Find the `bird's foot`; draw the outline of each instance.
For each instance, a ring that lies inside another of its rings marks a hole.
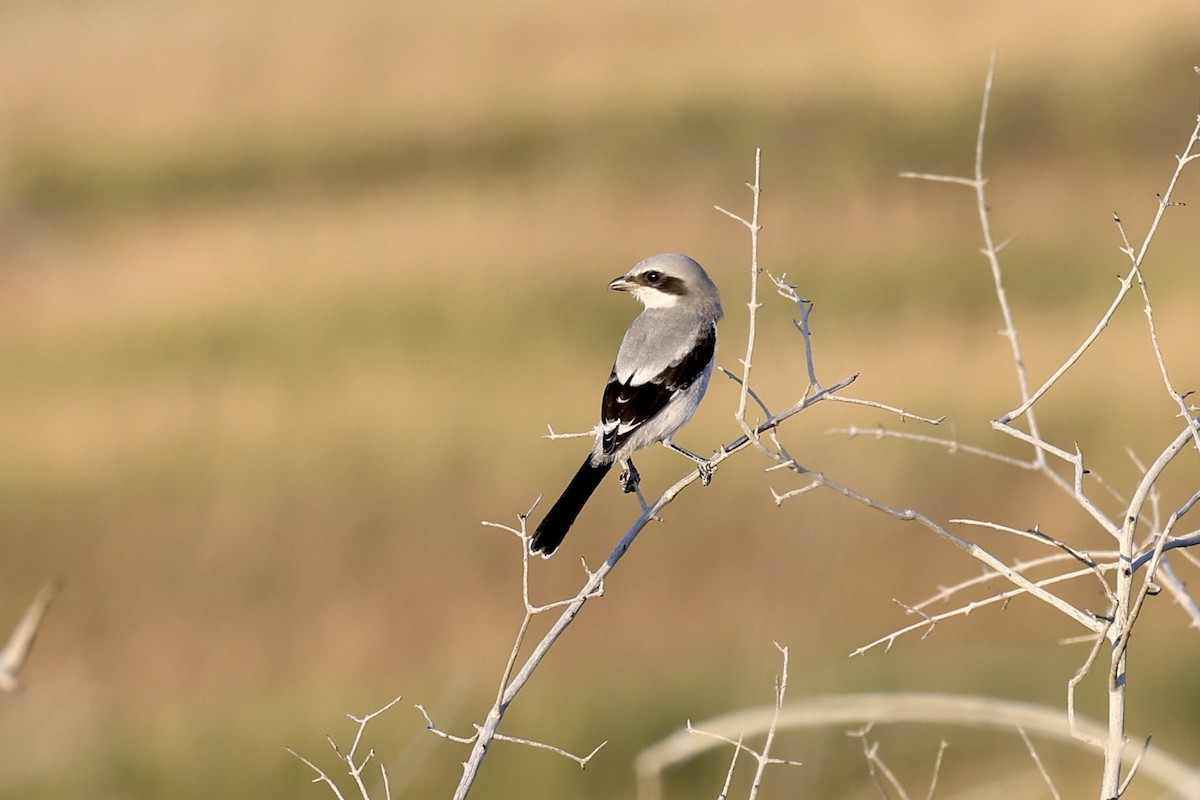
[[[722,454],[718,452],[710,459],[706,459],[674,443],[668,439],[663,442],[666,447],[686,457],[696,464],[697,470],[703,486],[708,486],[717,469],[717,462]]]
[[[622,491],[626,493],[631,493],[636,491],[640,483],[640,475],[631,460],[624,461],[624,467],[619,477],[622,487]]]

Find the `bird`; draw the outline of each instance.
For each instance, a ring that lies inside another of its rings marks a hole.
[[[55,579],[45,585],[32,602],[0,653],[0,691],[13,692],[18,690],[21,685],[17,676],[27,659],[49,604],[61,587],[61,582]]]
[[[608,289],[630,293],[644,307],[625,333],[602,396],[600,421],[591,451],[554,505],[550,508],[530,539],[530,552],[546,559],[556,551],[588,500],[615,463],[622,463],[621,482],[626,493],[635,490],[639,477],[630,457],[637,451],[660,442],[696,462],[706,484],[716,467],[709,461],[673,443],[671,436],[693,416],[709,384],[717,345],[717,324],[723,315],[718,289],[698,261],[680,253],[663,253],[646,258],[608,284]]]

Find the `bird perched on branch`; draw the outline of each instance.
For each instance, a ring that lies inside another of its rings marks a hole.
[[[628,292],[645,307],[641,314],[632,322],[623,339],[602,397],[600,422],[592,451],[535,531],[530,544],[531,552],[548,558],[556,550],[590,497],[615,462],[623,465],[622,481],[625,491],[634,491],[639,477],[630,457],[637,451],[659,442],[697,462],[703,482],[707,484],[715,468],[710,462],[672,443],[671,436],[692,417],[706,390],[714,363],[717,324],[723,315],[718,290],[700,264],[686,255],[672,253],[651,256],[608,284],[610,289]]]

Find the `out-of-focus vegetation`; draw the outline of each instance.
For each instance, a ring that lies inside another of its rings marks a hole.
[[[986,424],[1016,401],[968,191],[898,180],[900,170],[968,171],[987,56],[1000,52],[987,161],[996,233],[1018,237],[1005,252],[1008,286],[1036,381],[1089,331],[1126,268],[1111,213],[1140,236],[1195,116],[1198,8],[1176,2],[1064,4],[702,3],[555,3],[76,2],[45,0],[0,8],[0,619],[14,619],[49,574],[66,580],[29,664],[24,695],[0,697],[0,798],[326,797],[283,746],[322,758],[325,732],[345,740],[344,712],[364,713],[403,693],[407,701],[372,725],[371,739],[411,798],[447,796],[465,752],[428,735],[408,700],[426,703],[441,725],[466,733],[488,703],[521,615],[515,544],[479,520],[508,520],[562,486],[585,446],[539,439],[546,429],[587,429],[617,340],[636,308],[603,290],[607,280],[650,252],[686,250],[708,267],[726,297],[721,362],[733,368],[743,344],[748,248],[742,231],[710,207],[745,208],[755,145],[764,147],[764,264],[813,299],[817,366],[828,382],[859,371],[854,393],[949,419],[962,440],[1011,450]],[[1053,643],[1074,630],[1030,601],[980,613],[858,660],[846,653],[906,621],[892,599],[914,602],[978,567],[930,536],[819,493],[775,508],[767,486],[788,487],[751,455],[725,465],[710,488],[693,490],[639,541],[600,602],[591,603],[506,720],[506,731],[583,752],[612,741],[585,773],[547,753],[497,744],[478,787],[480,797],[630,797],[633,753],[685,721],[769,699],[778,641],[793,646],[792,693],[941,688],[1059,704],[1085,650]],[[877,411],[822,407],[788,425],[788,445],[811,466],[896,505],[1076,535],[1089,521],[1025,476],[913,446],[825,436],[831,426],[896,422]],[[1122,312],[1109,338],[1041,417],[1052,438],[1089,446],[1092,466],[1118,484],[1136,473],[1123,448],[1153,455],[1179,425],[1159,385],[1140,315]],[[1197,759],[1195,642],[1164,598],[1141,625],[1130,688],[1131,730],[1186,758]],[[1148,268],[1177,386],[1194,387],[1196,211],[1172,212]],[[772,777],[778,791],[849,797],[870,787],[855,740],[783,738],[779,748],[807,765]],[[542,599],[575,589],[578,556],[599,560],[633,515],[633,501],[614,490],[598,494],[560,555],[534,575]],[[767,301],[756,368],[761,393],[780,406],[804,391],[803,357],[786,304]],[[681,443],[702,451],[734,437],[734,387],[719,381]],[[1003,763],[972,771],[980,746],[950,730],[945,789],[1004,777]],[[937,740],[883,735],[915,786],[927,778]],[[638,462],[650,488],[681,474],[678,458],[656,451]],[[715,759],[674,788],[711,797],[725,766]],[[1049,755],[1050,766],[1091,785],[1095,769]],[[1099,694],[1085,692],[1082,711],[1100,714]]]

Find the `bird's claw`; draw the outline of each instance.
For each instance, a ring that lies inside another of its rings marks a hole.
[[[717,465],[711,461],[702,461],[697,463],[697,467],[702,485],[706,486],[710,484],[713,476],[717,470]]]
[[[640,474],[630,460],[620,474],[619,478],[624,493],[631,493],[636,491],[640,483]]]

